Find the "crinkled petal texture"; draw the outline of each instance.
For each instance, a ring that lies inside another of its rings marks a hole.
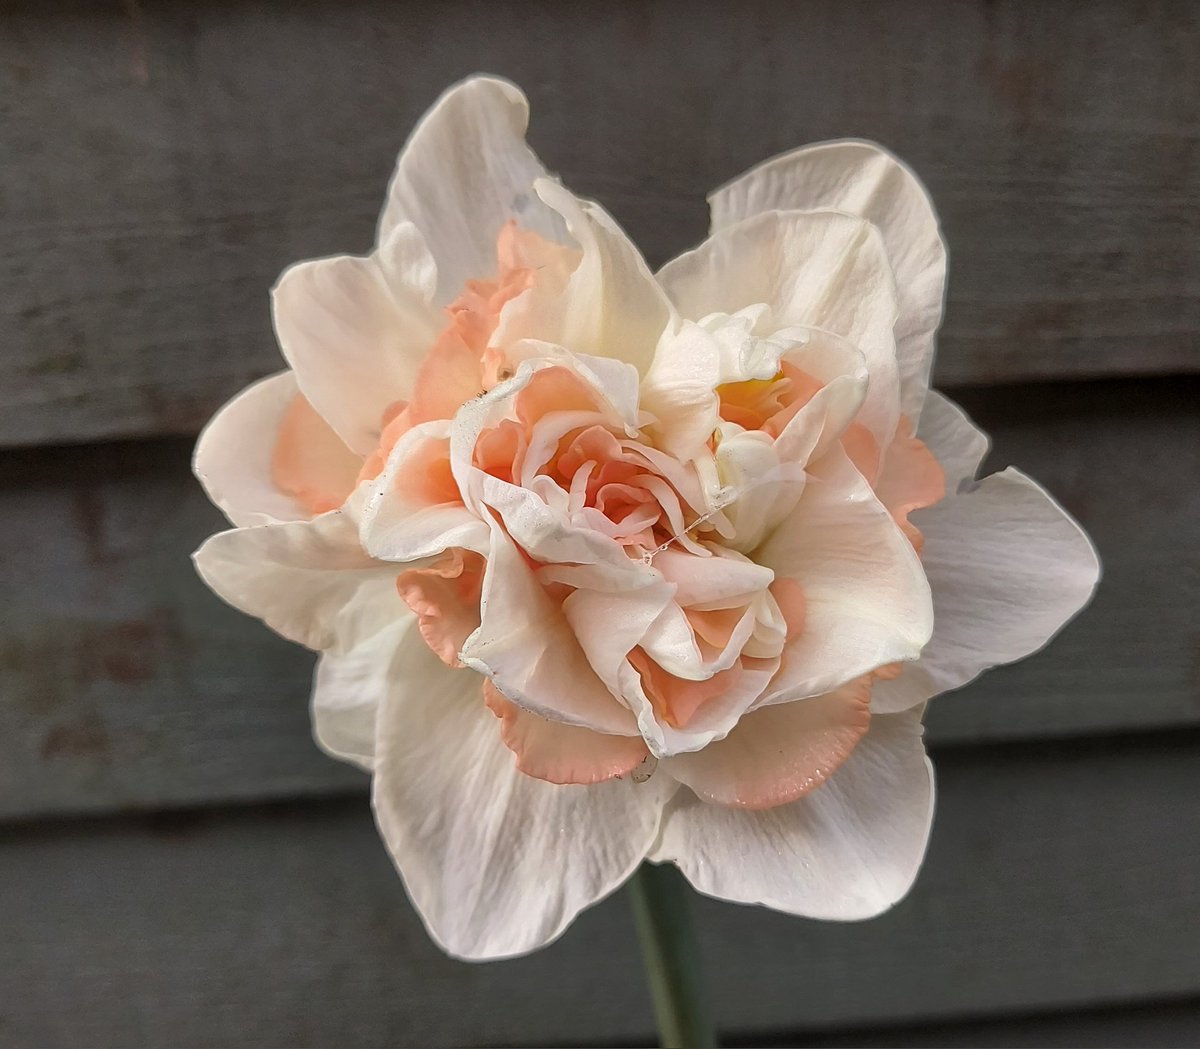
[[[495,243],[502,227],[511,220],[551,241],[564,241],[563,220],[533,193],[534,183],[547,176],[544,167],[523,139],[530,114],[526,98],[515,85],[497,78],[475,77],[452,87],[438,100],[413,133],[400,156],[379,222],[378,241],[385,244],[397,229],[409,223],[423,233],[437,261],[437,302],[444,304],[453,299],[468,282],[486,276],[492,264]]]
[[[1012,467],[976,483],[972,480],[986,441],[957,407],[935,393],[931,394],[921,421],[924,438],[953,472],[956,490],[937,505],[916,515],[924,538],[924,561],[934,599],[935,631],[919,662],[906,667],[896,678],[878,683],[873,700],[875,711],[899,711],[969,682],[990,667],[1019,660],[1039,650],[1088,602],[1099,579],[1099,561],[1093,545],[1078,524],[1036,483]]]
[[[467,959],[491,959],[527,953],[557,938],[579,911],[617,889],[645,857],[657,836],[661,812],[672,786],[666,779],[642,783],[620,778],[589,786],[553,784],[520,772],[497,731],[497,721],[481,702],[482,677],[469,670],[448,668],[418,641],[404,650],[404,673],[379,710],[373,800],[378,825],[406,885],[433,938],[451,955]]]
[[[910,888],[926,849],[933,810],[933,774],[922,743],[921,709],[915,708],[900,714],[873,717],[870,729],[840,768],[821,787],[792,802],[760,811],[705,803],[699,796],[681,791],[667,808],[661,838],[649,858],[674,861],[700,892],[736,902],[762,904],[788,913],[830,920],[871,918],[896,903]]]
[[[861,217],[879,230],[894,274],[899,308],[895,332],[898,365],[903,391],[901,410],[916,420],[929,384],[936,332],[942,316],[946,270],[946,252],[930,196],[920,180],[902,161],[872,142],[841,140],[803,147],[762,163],[715,191],[709,198],[714,232],[769,211],[831,209]]]
[[[395,593],[395,568],[371,558],[358,543],[358,527],[351,508],[329,512],[314,519],[226,531],[210,537],[193,556],[203,580],[228,603],[257,618],[288,639],[314,649],[347,652],[359,642],[392,623],[406,609]]]
[[[529,107],[511,83],[476,77],[450,89],[419,124],[399,158],[371,254],[306,261],[285,271],[273,292],[274,323],[290,370],[251,386],[219,412],[199,439],[194,469],[235,527],[212,537],[194,555],[200,574],[222,598],[319,654],[312,692],[313,733],[323,750],[373,773],[373,809],[388,849],[433,938],[457,958],[518,956],[552,941],[580,911],[616,889],[644,859],[675,862],[703,893],[825,919],[865,918],[891,906],[910,886],[928,840],[934,788],[920,733],[925,700],[1042,645],[1087,600],[1099,571],[1087,537],[1041,489],[1013,469],[976,483],[987,440],[956,407],[927,388],[934,333],[940,317],[946,256],[927,194],[905,166],[869,143],[829,143],[776,158],[714,193],[712,236],[655,275],[611,216],[552,180],[524,141]]]

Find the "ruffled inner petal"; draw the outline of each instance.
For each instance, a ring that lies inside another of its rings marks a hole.
[[[487,706],[501,721],[501,740],[516,755],[518,769],[525,774],[550,783],[589,785],[625,776],[648,757],[649,751],[640,736],[614,736],[539,716],[509,701],[489,681],[484,684],[484,699]]]
[[[396,583],[398,594],[417,616],[421,635],[431,650],[450,667],[462,667],[459,652],[466,640],[480,625],[480,602],[485,561],[482,556],[472,551],[454,549],[447,552],[428,568],[407,570],[398,576]]]
[[[663,768],[707,801],[750,809],[765,809],[792,802],[822,785],[847,758],[868,729],[872,678],[864,675],[829,694],[759,709],[744,716],[725,739],[711,743],[701,751],[667,758]]]

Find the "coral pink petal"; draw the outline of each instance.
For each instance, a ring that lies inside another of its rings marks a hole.
[[[484,686],[484,701],[501,721],[501,739],[516,756],[518,769],[527,775],[555,784],[593,784],[626,775],[649,755],[642,737],[607,735],[582,727],[549,720],[524,709],[506,699],[488,680]]]
[[[512,419],[504,419],[495,427],[483,431],[476,443],[473,457],[475,465],[484,472],[512,483],[520,476],[520,464],[523,460],[527,441],[524,429]]]
[[[360,458],[348,448],[302,394],[297,394],[286,411],[280,427],[271,462],[271,479],[279,489],[292,496],[314,516],[341,507],[355,486],[361,464]]]
[[[397,577],[396,585],[399,595],[417,616],[420,634],[430,649],[449,667],[462,667],[459,653],[467,637],[480,626],[480,598],[485,558],[473,552],[454,549],[448,552],[430,567],[405,571]]]
[[[725,739],[710,744],[702,750],[664,759],[663,769],[690,788],[704,801],[750,809],[766,809],[792,802],[824,783],[849,756],[870,725],[871,678],[868,674],[824,695],[763,708],[745,715]]]

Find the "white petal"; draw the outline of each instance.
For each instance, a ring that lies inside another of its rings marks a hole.
[[[633,243],[610,216],[595,203],[578,200],[560,184],[544,179],[537,184],[537,192],[549,207],[560,214],[583,255],[564,288],[550,283],[534,287],[505,306],[495,338],[496,345],[508,345],[528,338],[564,345],[574,353],[611,358],[634,365],[641,375],[648,371],[657,342],[674,317],[669,301]]]
[[[873,719],[869,732],[827,783],[795,802],[758,812],[703,803],[683,789],[668,807],[661,838],[650,859],[674,861],[701,893],[737,902],[760,903],[788,913],[827,920],[856,920],[875,916],[896,903],[910,888],[925,852],[933,810],[933,777],[921,740],[920,710]]]
[[[277,488],[271,480],[271,462],[282,421],[298,390],[294,373],[285,371],[260,380],[239,393],[217,412],[201,433],[194,452],[193,469],[209,497],[236,526],[246,526],[307,519],[310,515],[297,501]]]
[[[327,651],[320,656],[315,673],[312,700],[312,717],[314,738],[322,750],[336,758],[350,762],[370,771],[374,766],[375,725],[379,707],[406,669],[397,660],[407,648],[404,643],[406,634],[415,628],[415,618],[411,613],[396,620],[342,654]]]
[[[869,727],[870,679],[864,676],[829,694],[763,707],[742,717],[726,737],[695,752],[672,756],[662,762],[663,771],[687,786],[704,801],[759,810],[791,801],[820,787],[848,757]]]
[[[792,151],[757,166],[709,196],[714,231],[769,210],[834,208],[860,216],[879,228],[896,281],[899,309],[895,331],[904,410],[915,423],[928,385],[936,331],[942,316],[946,269],[946,250],[929,194],[915,174],[900,160],[873,143],[849,140],[824,143]]]
[[[465,665],[488,675],[506,698],[540,715],[612,734],[634,735],[637,731],[635,719],[616,699],[592,669],[562,609],[553,602],[515,544],[499,526],[494,526],[484,579],[479,627],[464,643],[459,656]]]
[[[459,547],[486,554],[489,541],[489,529],[481,519],[458,502],[431,503],[421,498],[421,487],[399,483],[412,475],[411,471],[428,468],[421,455],[428,442],[446,441],[451,431],[450,421],[438,420],[416,426],[403,435],[392,450],[381,474],[366,487],[360,523],[360,538],[363,548],[376,558],[387,561],[406,562],[434,556],[451,547]]]
[[[471,671],[449,669],[416,644],[403,662],[409,675],[384,704],[379,721],[373,799],[377,823],[411,897],[432,936],[450,955],[475,961],[530,953],[558,937],[579,912],[615,890],[635,870],[657,835],[662,806],[675,784],[663,776],[637,785],[624,778],[590,786],[558,786],[518,773],[512,753],[501,743],[498,720],[485,709],[481,696],[482,679]]]
[[[778,579],[793,579],[803,592],[806,611],[804,629],[785,647],[785,666],[763,702],[776,702],[828,692],[852,678],[890,662],[916,659],[932,633],[933,615],[929,585],[912,546],[839,447],[832,449],[815,468],[796,509],[751,557],[775,572]]]
[[[384,411],[397,401],[409,399],[419,367],[446,321],[427,299],[430,262],[414,226],[401,224],[373,257],[342,256],[300,263],[284,271],[273,291],[274,323],[279,342],[305,396],[352,450],[365,457],[377,447]]]
[[[770,585],[774,578],[774,572],[724,547],[714,546],[711,551],[714,556],[705,558],[671,547],[656,554],[652,563],[676,589],[675,600],[679,606],[700,611],[735,607],[746,603]]]
[[[396,567],[370,559],[358,543],[358,526],[348,511],[338,509],[307,521],[283,523],[226,531],[212,536],[193,554],[198,573],[220,597],[238,609],[260,619],[282,636],[311,648],[344,652],[408,612],[395,589]]]
[[[423,233],[437,263],[437,302],[443,306],[457,296],[468,280],[489,278],[496,270],[496,244],[501,227],[511,219],[553,241],[563,242],[566,233],[559,217],[543,205],[532,189],[535,181],[547,173],[524,139],[529,117],[528,103],[516,85],[496,78],[476,77],[449,88],[422,119],[401,152],[379,223],[377,243],[384,244],[398,225],[410,221]]]
[[[704,244],[668,263],[658,275],[682,317],[695,319],[716,311],[732,313],[760,302],[769,305],[771,314],[758,322],[776,330],[800,326],[822,329],[846,339],[863,355],[871,382],[859,419],[871,430],[881,450],[894,434],[899,414],[896,348],[893,330],[897,311],[896,290],[881,236],[870,224],[854,216],[832,211],[768,212],[716,231]]]
[[[806,483],[805,466],[820,459],[851,424],[863,404],[869,386],[860,355],[829,335],[815,336],[806,356],[812,365],[812,373],[826,383],[787,424],[774,442],[760,431],[746,431],[722,440],[716,452],[718,475],[731,502],[724,511],[735,529],[730,545],[741,552],[755,549],[784,518],[792,513]]]
[[[974,424],[960,407],[935,390],[929,390],[920,420],[917,435],[935,455],[945,474],[947,494],[952,494],[974,481],[981,463],[989,448],[989,440],[986,434]]]
[[[918,664],[907,666],[895,680],[878,682],[871,709],[888,712],[905,708],[937,694],[966,684],[987,668],[1024,658],[1044,646],[1089,601],[1101,572],[1096,551],[1079,525],[1035,482],[1012,468],[986,478],[974,488],[912,515],[925,538],[924,559],[934,601],[935,631]]]

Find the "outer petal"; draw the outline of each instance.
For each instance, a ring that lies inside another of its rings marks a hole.
[[[306,521],[230,530],[212,536],[193,554],[198,573],[220,597],[238,609],[260,619],[282,636],[311,648],[344,652],[390,623],[409,614],[395,590],[396,567],[373,560],[359,546],[357,525],[346,510],[337,510]]]
[[[933,631],[933,611],[928,582],[911,544],[840,449],[833,449],[811,472],[812,477],[797,508],[752,556],[756,561],[774,570],[777,578],[795,580],[805,600],[805,627],[785,648],[784,665],[763,701],[768,704],[828,692],[852,678],[890,662],[916,659]]]
[[[565,231],[557,215],[543,205],[533,191],[533,183],[547,173],[524,139],[529,117],[528,103],[516,85],[491,77],[474,77],[453,86],[444,93],[417,126],[400,155],[379,224],[377,242],[384,245],[398,225],[410,221],[424,234],[437,262],[437,303],[445,305],[457,295],[467,280],[486,278],[494,272],[496,243],[501,228],[510,218],[554,241],[563,241]]]
[[[1098,581],[1100,568],[1095,548],[1077,523],[1036,483],[1012,468],[986,478],[973,490],[952,497],[913,516],[925,538],[924,559],[934,601],[936,629],[918,664],[906,666],[896,679],[879,682],[873,701],[873,711],[892,711],[905,708],[937,694],[966,684],[987,668],[1024,658],[1044,646],[1089,600]]]
[[[336,758],[350,762],[368,771],[374,767],[375,725],[380,705],[406,671],[396,658],[404,649],[406,635],[414,629],[414,618],[409,615],[401,617],[340,655],[333,652],[323,653],[317,662],[312,699],[312,714],[314,738],[322,750]]]
[[[718,898],[747,903],[760,903],[788,913],[827,920],[855,920],[875,916],[896,903],[909,890],[924,854],[933,811],[933,774],[921,741],[920,710],[873,719],[869,732],[828,782],[796,802],[761,811],[731,808],[704,803],[682,790],[667,810],[662,835],[650,859],[674,861],[699,891]]]
[[[343,256],[300,263],[285,271],[273,290],[274,323],[279,342],[305,396],[353,451],[365,457],[377,447],[384,412],[397,401],[410,399],[419,366],[445,323],[428,298],[431,261],[416,228],[406,223],[394,229],[377,254],[366,258]],[[486,276],[494,270],[494,263],[479,275]]]
[[[935,333],[942,316],[946,268],[946,250],[929,194],[915,174],[897,158],[872,142],[845,140],[808,146],[769,160],[715,191],[709,198],[714,231],[770,210],[831,208],[859,215],[880,229],[897,283],[899,310],[895,331],[905,412],[915,423],[920,414],[932,363]]]
[[[272,459],[272,478],[276,487],[292,496],[313,515],[335,509],[344,504],[356,488],[364,462],[348,448],[303,395],[297,394],[283,419]]]
[[[282,422],[298,392],[294,373],[285,371],[260,380],[239,393],[219,410],[202,431],[194,452],[193,469],[209,497],[236,526],[247,526],[306,519],[310,516],[306,509],[291,496],[278,489],[272,481],[272,458]]]
[[[657,341],[675,317],[669,301],[632,241],[600,205],[579,200],[558,183],[542,179],[536,190],[548,206],[561,215],[583,256],[563,288],[550,281],[534,287],[505,306],[495,338],[497,345],[507,345],[525,339],[534,339],[566,346],[574,353],[617,359],[634,365],[643,376],[649,368]]]
[[[658,276],[682,316],[695,319],[716,312],[734,313],[756,303],[766,303],[772,310],[761,322],[777,330],[797,326],[825,329],[848,340],[864,356],[871,383],[860,416],[882,450],[894,432],[899,415],[896,348],[893,330],[897,314],[896,290],[882,238],[870,224],[854,216],[831,211],[768,212],[716,231],[703,245],[667,263]]]
[[[951,494],[973,484],[980,465],[989,448],[989,440],[986,434],[974,425],[962,409],[935,390],[929,390],[921,417],[917,435],[936,456],[945,474],[946,492]]]
[[[849,756],[869,727],[870,680],[864,676],[826,695],[765,707],[744,716],[728,736],[698,751],[666,758],[661,769],[693,790],[704,801],[752,809],[763,809],[789,803],[821,786]]]
[[[409,892],[432,937],[452,956],[479,960],[519,955],[540,948],[561,934],[579,912],[615,890],[635,870],[657,835],[662,806],[675,785],[664,776],[639,785],[622,779],[583,787],[550,784],[520,773],[480,695],[482,679],[471,671],[448,669],[418,643],[402,656],[408,675],[383,706],[379,720],[373,798],[378,826]]]

